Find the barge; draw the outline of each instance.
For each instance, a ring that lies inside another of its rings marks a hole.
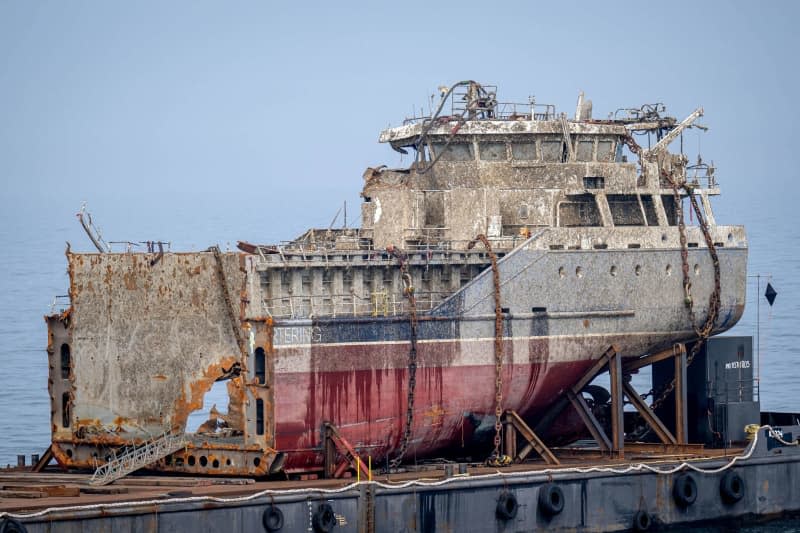
[[[0,528],[6,533],[132,531],[285,532],[409,532],[456,531],[491,532],[545,530],[552,531],[648,531],[667,527],[707,524],[740,526],[752,521],[796,515],[800,510],[800,489],[795,481],[800,475],[800,425],[777,427],[761,426],[747,448],[704,450],[700,447],[667,448],[659,445],[629,445],[629,461],[610,460],[591,452],[558,453],[565,463],[556,468],[529,464],[500,469],[474,465],[453,465],[407,474],[375,474],[371,480],[264,481],[227,478],[135,477],[115,483],[116,493],[97,494],[89,483],[89,475],[48,473],[34,474],[0,474],[0,483],[14,482],[43,487],[72,487],[78,496],[53,496],[34,499],[0,498]]]
[[[800,495],[793,481],[800,473],[800,415],[760,412],[750,338],[715,336],[736,324],[744,309],[747,243],[743,227],[716,224],[709,197],[720,193],[713,167],[667,150],[703,113],[699,108],[682,121],[666,116],[663,104],[620,110],[599,121],[581,94],[574,118],[556,114],[553,105],[498,103],[495,88],[468,81],[444,89],[436,111],[382,132],[379,140],[414,158],[407,169],[369,168],[364,174],[361,228],[312,229],[292,241],[269,245],[239,242],[239,251],[171,252],[161,243],[115,253],[81,216],[98,253],[66,253],[70,278],[69,303],[47,318],[53,443],[34,468],[0,471],[0,533],[46,531],[405,531],[643,531],[678,525],[759,520],[800,513]],[[188,429],[190,415],[207,407],[204,396],[219,382],[227,384],[228,402],[194,431]],[[643,396],[634,389],[630,375],[652,365],[652,390]],[[594,380],[608,371],[608,391]],[[648,148],[638,145],[633,135],[647,136]],[[687,226],[686,211],[698,221]]]

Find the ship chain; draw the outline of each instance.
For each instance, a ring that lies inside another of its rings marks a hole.
[[[494,345],[495,367],[495,426],[494,447],[493,454],[486,462],[493,466],[502,466],[510,463],[509,459],[501,454],[500,449],[501,442],[502,394],[503,332],[503,314],[501,305],[500,286],[500,279],[496,255],[492,249],[491,244],[485,235],[480,234],[468,244],[468,249],[472,249],[477,241],[481,242],[487,250],[491,263],[493,277],[495,314],[495,340]]]
[[[388,253],[396,258],[401,271],[401,276],[404,286],[404,294],[409,302],[410,346],[408,360],[408,382],[406,418],[403,439],[397,455],[390,463],[390,468],[397,468],[401,463],[404,456],[407,451],[411,437],[412,430],[415,395],[417,360],[417,322],[416,303],[411,276],[409,272],[405,254],[397,248],[390,245],[387,249]]]
[[[720,268],[718,254],[706,221],[698,204],[691,186],[687,184],[685,178],[680,182],[674,179],[671,173],[661,169],[661,175],[669,182],[672,187],[679,230],[685,303],[688,309],[690,322],[698,338],[687,357],[687,367],[690,365],[712,332],[719,313],[721,288],[720,283]],[[705,239],[713,265],[714,273],[714,288],[709,297],[709,307],[705,322],[702,327],[697,327],[692,297],[689,270],[687,238],[680,193],[681,188],[686,192],[693,210],[697,216],[698,222]],[[657,409],[674,390],[676,383],[674,378],[651,404],[651,410]]]

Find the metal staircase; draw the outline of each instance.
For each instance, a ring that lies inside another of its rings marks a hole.
[[[98,467],[90,480],[90,484],[98,486],[106,485],[137,470],[152,464],[186,446],[187,442],[185,435],[181,434],[164,433],[160,436],[154,438],[141,445],[127,448],[121,455],[115,457],[103,465]]]

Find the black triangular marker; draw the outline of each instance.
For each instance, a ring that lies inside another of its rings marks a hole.
[[[768,302],[770,306],[772,306],[774,302],[777,295],[777,293],[769,282],[768,283],[764,295]]]

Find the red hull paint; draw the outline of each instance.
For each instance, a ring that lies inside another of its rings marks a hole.
[[[349,442],[375,459],[384,457],[398,448],[404,428],[407,399],[407,370],[403,368],[280,373],[276,378],[275,406],[277,449],[287,453],[286,470],[307,469],[322,465],[320,430],[323,421],[332,421]],[[418,367],[412,442],[407,457],[425,456],[444,448],[458,449],[470,438],[473,426],[464,416],[472,413],[478,418],[494,414],[494,365],[489,364],[480,366]],[[524,417],[533,415],[547,406],[589,368],[591,360],[564,363],[505,364],[503,370],[503,408],[514,408]]]

